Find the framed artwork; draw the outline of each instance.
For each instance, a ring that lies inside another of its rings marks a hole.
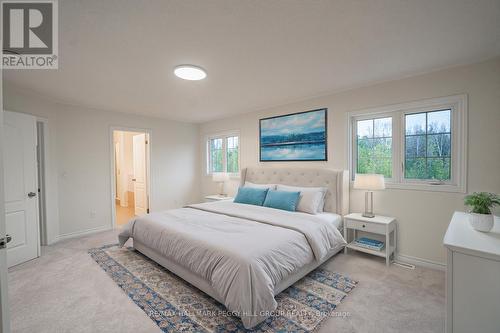
[[[327,161],[327,108],[291,114],[260,119],[259,133],[260,147],[260,162],[277,161]]]

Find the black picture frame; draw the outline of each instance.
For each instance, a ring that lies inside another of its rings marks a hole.
[[[304,162],[318,161],[316,162],[328,161],[328,108],[321,108],[317,109],[299,112],[276,116],[264,118],[259,119],[259,162]],[[268,120],[306,114],[316,112],[324,112],[324,158],[304,159],[262,159],[262,122]]]

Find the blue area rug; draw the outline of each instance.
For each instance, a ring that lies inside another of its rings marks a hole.
[[[196,288],[132,248],[120,248],[115,244],[89,250],[89,254],[128,296],[165,332],[219,332],[223,333],[240,332],[310,332],[320,327],[322,321],[331,316],[345,316],[345,313],[336,310],[341,301],[353,290],[357,282],[343,275],[320,269],[314,271],[277,296],[278,308],[267,320],[250,330],[244,328],[239,318],[230,315],[224,306]]]

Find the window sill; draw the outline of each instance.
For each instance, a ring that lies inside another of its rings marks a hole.
[[[240,175],[239,173],[235,173],[233,174],[229,174],[229,179],[232,180],[238,180],[240,179]],[[212,177],[212,173],[205,173],[205,177]]]
[[[386,181],[386,188],[389,189],[414,190],[419,191],[438,192],[461,193],[466,193],[465,186],[456,185],[450,184],[444,184],[434,185],[426,183],[397,183]],[[351,181],[351,189],[353,189],[353,181]]]

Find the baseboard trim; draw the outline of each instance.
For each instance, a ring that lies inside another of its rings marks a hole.
[[[395,258],[397,262],[398,261],[404,262],[412,264],[416,266],[424,267],[438,270],[443,271],[446,269],[446,264],[425,259],[415,257],[401,254],[397,254]]]
[[[63,234],[58,235],[53,241],[52,244],[63,240],[89,235],[100,232],[112,230],[113,229],[109,226],[100,226],[102,227],[98,227],[69,233]]]

